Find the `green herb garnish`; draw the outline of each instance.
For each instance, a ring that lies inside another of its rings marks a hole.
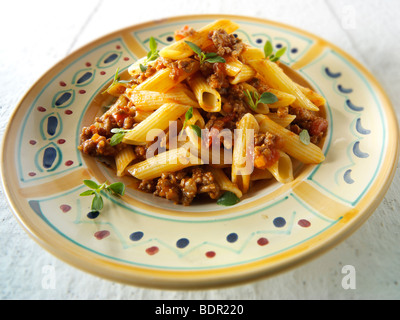
[[[185,43],[189,45],[189,46],[197,55],[200,61],[200,64],[203,64],[204,62],[215,63],[224,63],[227,61],[222,57],[218,55],[218,54],[214,52],[206,53],[202,51],[200,47],[199,47],[195,44],[189,41],[185,41]]]
[[[271,104],[278,101],[278,98],[273,93],[269,92],[265,92],[261,94],[261,97],[257,91],[253,91],[245,90],[244,93],[247,99],[247,102],[250,107],[254,110],[256,110],[259,103],[270,104]]]
[[[114,146],[122,142],[123,138],[127,132],[131,131],[129,130],[128,130],[120,128],[113,128],[112,130],[111,128],[111,132],[115,134],[110,138],[110,145],[113,146]]]
[[[159,50],[157,50],[157,43],[154,37],[150,37],[149,42],[150,51],[148,53],[146,58],[143,63],[144,64],[140,64],[139,66],[142,72],[144,72],[146,71],[148,66],[147,66],[149,62],[156,60],[159,56]]]
[[[231,206],[236,204],[241,201],[240,200],[235,194],[229,191],[227,191],[217,200],[217,204],[220,205],[227,206]]]
[[[274,54],[273,51],[273,47],[271,42],[269,41],[267,41],[264,46],[264,53],[266,58],[270,58],[268,59],[272,62],[275,62],[279,60],[283,55],[286,51],[286,49],[288,48],[284,47],[280,49]]]
[[[91,206],[91,211],[98,211],[102,210],[104,204],[103,199],[101,195],[101,191],[104,190],[113,195],[119,196],[123,196],[125,192],[125,186],[122,182],[118,182],[108,185],[105,183],[99,185],[95,182],[91,180],[83,180],[83,182],[86,186],[90,188],[90,190],[87,190],[81,193],[80,196],[89,196],[94,195]]]
[[[299,136],[300,140],[303,144],[308,145],[310,144],[310,137],[309,132],[305,129],[304,129],[300,132]]]
[[[201,138],[201,128],[199,126],[195,125],[190,125],[190,126],[196,134],[197,136]]]
[[[114,76],[113,82],[111,84],[106,90],[101,93],[104,94],[110,89],[119,83],[122,84],[126,83],[130,83],[132,81],[128,80],[120,80],[119,72],[119,68],[118,67]]]

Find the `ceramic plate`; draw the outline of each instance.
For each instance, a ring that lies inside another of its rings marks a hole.
[[[275,22],[240,16],[199,15],[172,18],[138,25],[115,32],[89,44],[62,60],[38,80],[22,99],[12,117],[5,135],[2,157],[3,184],[9,201],[19,222],[38,243],[59,258],[83,270],[111,280],[141,286],[169,289],[196,289],[233,285],[262,278],[298,265],[333,247],[366,221],[382,199],[392,179],[398,155],[396,118],[390,103],[378,83],[364,67],[337,47],[309,33]],[[156,37],[159,48],[173,42],[173,31],[187,24],[197,29],[219,18],[229,18],[240,25],[237,35],[253,46],[262,47],[268,39],[278,48],[284,46],[288,48],[282,61],[293,69],[327,99],[326,112],[330,127],[323,148],[326,161],[319,165],[306,166],[297,171],[294,182],[286,185],[275,183],[253,191],[236,206],[224,207],[210,203],[198,204],[188,207],[174,205],[166,200],[128,188],[126,195],[120,199],[109,197],[99,216],[89,215],[91,198],[78,196],[86,188],[82,183],[83,179],[114,182],[118,179],[107,167],[91,158],[84,157],[77,149],[81,127],[89,123],[101,112],[94,101],[103,88],[113,79],[116,69],[126,70],[135,60],[147,54],[150,36]]]

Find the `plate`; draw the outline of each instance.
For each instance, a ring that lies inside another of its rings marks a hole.
[[[29,234],[44,248],[62,260],[85,271],[110,280],[138,286],[165,289],[202,289],[235,285],[267,277],[299,265],[335,246],[358,228],[372,213],[382,199],[393,177],[398,157],[398,130],[396,118],[390,102],[378,82],[361,64],[337,47],[314,35],[280,23],[248,17],[224,15],[196,15],[170,18],[129,27],[105,36],[81,48],[58,63],[40,78],[20,101],[8,125],[2,149],[2,172],[4,189],[15,216]],[[277,47],[287,46],[287,51],[281,59],[327,99],[326,111],[329,127],[323,149],[326,159],[322,164],[302,167],[291,184],[276,183],[255,190],[234,207],[224,207],[211,203],[198,204],[188,207],[174,205],[164,199],[129,188],[122,199],[108,197],[99,216],[90,215],[90,199],[78,195],[87,188],[82,184],[82,179],[116,182],[117,178],[107,167],[92,158],[84,157],[77,149],[81,127],[91,122],[101,111],[96,104],[96,97],[113,78],[117,67],[122,72],[149,50],[149,39],[152,35],[161,47],[173,42],[173,32],[187,24],[197,29],[219,18],[231,19],[240,25],[237,35],[253,46],[262,47],[267,39]]]

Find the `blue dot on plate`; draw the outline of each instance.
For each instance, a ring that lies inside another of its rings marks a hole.
[[[276,43],[276,48],[280,49],[281,47],[282,49],[282,44],[278,43],[277,45]]]
[[[168,36],[166,40],[169,42],[171,42],[175,39],[171,36]]]
[[[186,247],[187,245],[188,247],[189,241],[187,238],[182,238],[180,239],[176,242],[176,246],[181,249]]]
[[[132,233],[129,238],[133,241],[138,241],[142,239],[144,235],[144,233],[140,231],[138,231],[133,233]]]
[[[257,40],[256,38],[256,43],[260,44],[264,41],[262,39],[258,38]]]
[[[291,51],[291,53],[296,54],[298,51],[298,49],[296,48],[292,48]]]
[[[90,211],[87,215],[88,218],[91,219],[95,219],[99,216],[100,212],[98,211]]]
[[[231,243],[233,243],[237,241],[238,239],[238,235],[235,233],[230,233],[226,238],[227,241]]]
[[[286,220],[282,217],[278,217],[273,220],[273,225],[274,223],[275,227],[280,228],[285,226],[286,224]]]

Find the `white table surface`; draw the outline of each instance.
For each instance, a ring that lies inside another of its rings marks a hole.
[[[259,17],[286,23],[313,33],[337,45],[364,64],[375,76],[385,89],[394,106],[398,118],[400,111],[400,23],[398,16],[400,9],[400,1],[394,0],[272,0],[251,0],[151,1],[149,6],[144,6],[145,1],[129,0],[111,1],[107,0],[31,1],[14,0],[0,3],[0,30],[1,36],[0,59],[0,135],[4,135],[6,124],[19,99],[42,74],[54,64],[79,47],[105,34],[123,27],[150,20],[178,15],[216,13],[234,14]],[[132,299],[173,300],[259,299],[400,299],[400,174],[398,169],[392,184],[382,202],[368,221],[353,234],[334,248],[321,256],[297,268],[267,279],[249,284],[221,289],[194,291],[170,291],[139,288],[111,282],[81,271],[57,259],[35,243],[19,225],[8,205],[2,190],[0,196],[0,299]],[[354,266],[356,273],[356,289],[346,289],[342,288],[342,268],[346,265]],[[42,281],[48,265],[55,271],[56,280],[54,289],[43,286]]]

